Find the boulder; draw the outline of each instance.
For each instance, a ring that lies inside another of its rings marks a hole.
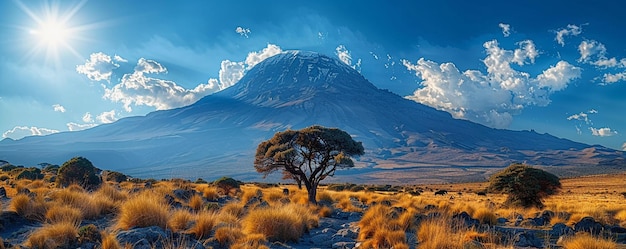
[[[601,223],[597,222],[593,217],[585,217],[582,219],[574,225],[574,231],[577,232],[587,232],[596,235],[600,234],[604,229],[604,228]]]
[[[552,226],[552,230],[550,231],[550,235],[554,237],[559,237],[568,235],[572,235],[574,234],[574,230],[563,223],[557,223]]]
[[[513,240],[513,245],[516,247],[524,247],[539,248],[543,248],[543,241],[536,236],[534,232],[530,231],[522,231],[524,232],[519,232],[514,235]]]
[[[127,244],[132,245],[131,248],[143,248],[150,249],[152,243],[157,247],[162,246],[163,240],[172,237],[172,234],[170,230],[166,230],[160,227],[156,226],[151,226],[149,227],[141,228],[137,228],[119,232],[116,237],[121,245]]]

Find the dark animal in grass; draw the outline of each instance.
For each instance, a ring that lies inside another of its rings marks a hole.
[[[439,190],[434,193],[435,197],[437,195],[441,195],[443,196],[447,194],[447,191],[445,190]]]

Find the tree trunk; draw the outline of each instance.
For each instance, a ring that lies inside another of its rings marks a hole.
[[[305,185],[307,189],[309,203],[317,205],[316,197],[317,189],[317,184],[311,183],[313,184],[306,184],[306,182],[305,181]]]

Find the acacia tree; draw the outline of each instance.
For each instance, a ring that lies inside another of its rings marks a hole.
[[[516,206],[521,206],[526,208],[531,207],[543,207],[542,199],[557,192],[562,187],[558,177],[550,173],[540,169],[534,168],[524,164],[513,164],[490,177],[488,190],[496,192],[508,194],[505,203]]]
[[[337,168],[354,166],[351,156],[361,155],[365,152],[362,144],[353,140],[349,134],[339,129],[322,127],[317,125],[298,130],[289,130],[277,133],[270,139],[259,144],[256,153],[254,164],[256,171],[264,174],[264,177],[273,172],[281,170],[284,176],[304,185],[307,190],[309,202],[316,204],[316,195],[318,184],[328,176],[333,176]]]

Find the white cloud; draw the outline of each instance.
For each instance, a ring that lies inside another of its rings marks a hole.
[[[20,139],[27,136],[42,136],[60,132],[58,130],[43,128],[34,127],[20,126],[15,126],[15,127],[9,130],[5,131],[2,135],[3,138],[10,138],[15,140]]]
[[[69,131],[78,131],[83,130],[97,126],[98,124],[89,123],[85,124],[80,124],[72,122],[68,123],[65,125],[67,126]]]
[[[607,50],[604,44],[594,40],[586,40],[581,42],[578,48],[580,55],[578,61],[595,66],[600,69],[612,69],[619,72],[612,72],[606,73],[601,77],[599,77],[604,84],[610,84],[622,81],[626,81],[626,71],[623,71],[623,68],[626,68],[626,58],[618,59],[614,57],[608,58],[607,55]]]
[[[258,52],[253,51],[249,53],[247,57],[246,56],[245,64],[247,64],[247,69],[249,70],[250,69],[260,62],[270,57],[278,54],[282,52],[282,50],[279,46],[272,44],[268,44],[267,47]]]
[[[507,50],[499,47],[498,42],[494,40],[483,43],[488,56],[482,61],[487,68],[486,74],[478,70],[467,70],[462,72],[452,63],[438,63],[421,58],[414,64],[406,60],[402,60],[403,64],[409,71],[413,71],[422,79],[421,86],[408,98],[441,110],[447,111],[457,118],[467,119],[497,128],[506,128],[512,120],[512,116],[519,113],[523,108],[530,105],[547,106],[550,102],[549,96],[554,92],[564,89],[572,80],[580,77],[581,69],[573,66],[565,61],[561,61],[545,70],[534,78],[529,73],[513,69],[511,65],[516,64],[521,66],[532,63],[539,54],[536,50],[532,41],[518,42],[519,49]]]
[[[623,72],[619,73],[614,73],[616,74],[607,73],[603,75],[602,80],[604,83],[609,84],[615,83],[621,81],[626,81],[626,72]]]
[[[590,124],[591,122],[589,118],[587,113],[582,112],[578,114],[574,114],[568,117],[567,116],[567,120],[576,120],[583,121],[587,124]]]
[[[83,122],[89,123],[93,123],[94,121],[92,116],[90,112],[86,112],[83,116],[82,118]]]
[[[615,131],[610,128],[599,128],[599,129],[592,127],[590,127],[590,129],[592,133],[592,135],[597,136],[604,137],[616,135],[618,134],[617,131]]]
[[[576,36],[582,33],[582,28],[578,26],[570,24],[571,25],[567,25],[567,28],[559,29],[561,30],[556,31],[556,35],[555,39],[560,46],[565,46],[564,36]]]
[[[245,37],[248,38],[250,33],[251,33],[251,30],[249,28],[245,28],[238,26],[235,30],[236,33],[240,34],[240,35]]]
[[[85,64],[76,66],[76,70],[78,73],[86,75],[90,80],[97,81],[101,81],[103,80],[110,81],[111,76],[113,70],[118,68],[119,64],[115,63],[110,56],[100,52],[96,53],[92,53],[89,60],[87,60]],[[124,60],[116,60],[121,62]]]
[[[120,83],[110,88],[105,86],[105,92],[103,98],[116,102],[122,102],[126,112],[132,112],[132,105],[142,105],[154,107],[158,110],[170,109],[191,104],[203,97],[209,94],[222,90],[231,86],[238,82],[244,75],[246,71],[261,61],[283,51],[277,46],[269,43],[267,47],[259,51],[249,53],[244,62],[235,62],[227,60],[222,61],[219,73],[219,79],[209,79],[206,84],[200,84],[192,89],[187,89],[179,85],[175,82],[146,75],[147,74],[158,74],[167,72],[167,68],[156,61],[140,58],[133,73],[125,74],[121,79]]]
[[[101,123],[110,123],[114,122],[119,119],[116,116],[116,111],[114,110],[113,110],[106,112],[102,112],[101,114],[97,115],[96,119]]]
[[[510,36],[510,25],[508,24],[500,23],[499,26],[502,30],[503,36],[506,37]]]
[[[129,61],[125,59],[118,55],[114,55],[113,59],[116,61],[126,63]]]
[[[589,41],[586,40],[581,42],[578,48],[580,55],[579,62],[589,62],[594,63],[591,61],[592,57],[597,57],[597,59],[604,58],[605,58],[606,52],[607,51],[605,46],[601,43],[594,40]]]
[[[54,111],[63,113],[67,111],[66,110],[65,107],[59,104],[55,104],[52,106]]]
[[[622,151],[626,151],[626,141],[622,146]]]

